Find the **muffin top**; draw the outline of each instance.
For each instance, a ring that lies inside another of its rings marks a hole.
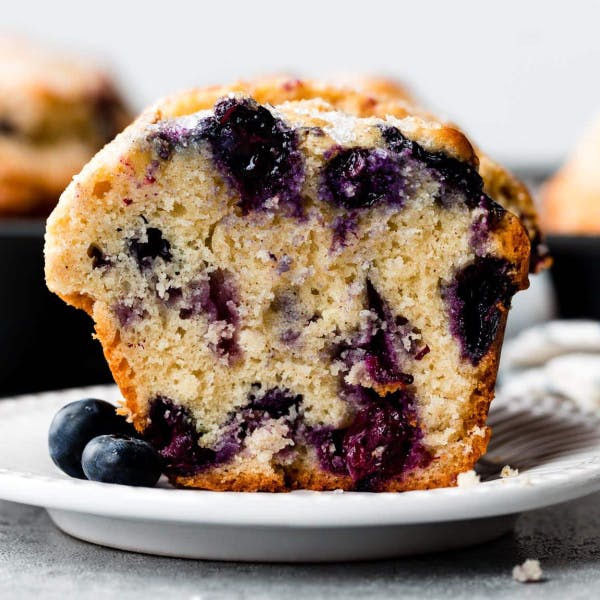
[[[484,191],[505,208],[519,217],[528,234],[531,244],[531,272],[538,272],[549,266],[551,261],[539,227],[537,212],[528,190],[519,180],[475,146],[470,141],[456,125],[446,122],[422,107],[401,83],[395,80],[378,77],[343,77],[334,82],[323,80],[291,78],[287,76],[276,76],[247,81],[240,81],[230,86],[215,86],[193,90],[164,99],[145,113],[146,119],[141,122],[146,124],[210,109],[219,98],[231,94],[247,94],[260,103],[277,106],[286,102],[313,100],[320,100],[336,111],[362,117],[392,118],[400,120],[402,133],[430,152],[437,152],[467,164],[481,175],[484,183]]]

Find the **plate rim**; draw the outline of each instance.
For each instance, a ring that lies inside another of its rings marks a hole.
[[[600,490],[600,443],[597,454],[592,453],[576,467],[558,474],[538,475],[530,480],[526,473],[517,477],[484,482],[469,488],[443,488],[396,493],[294,491],[283,493],[249,492],[220,492],[200,490],[161,488],[140,488],[68,478],[57,470],[55,477],[0,467],[0,499],[46,508],[128,520],[230,526],[305,528],[330,528],[422,524],[509,515],[549,506],[577,498]],[[24,395],[0,400],[0,418],[11,411],[50,403],[49,399],[68,401],[78,397],[115,395],[116,385],[104,385]],[[595,416],[600,425],[600,415]]]

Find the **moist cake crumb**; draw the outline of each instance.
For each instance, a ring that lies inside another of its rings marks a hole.
[[[515,477],[519,475],[519,471],[520,470],[511,468],[509,465],[505,465],[502,469],[500,473],[501,478],[510,478]]]
[[[460,488],[464,488],[466,489],[474,487],[481,483],[479,475],[473,470],[470,470],[465,472],[459,473],[457,477],[457,486]]]

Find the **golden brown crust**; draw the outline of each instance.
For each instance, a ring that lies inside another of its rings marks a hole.
[[[552,260],[547,248],[544,243],[539,223],[538,214],[530,194],[526,186],[509,172],[486,156],[480,153],[479,171],[484,181],[484,191],[499,204],[512,213],[518,216],[526,230],[532,247],[532,251],[530,267],[531,272],[537,273],[551,266]]]
[[[458,128],[444,124],[427,112],[403,99],[399,99],[388,94],[381,97],[372,92],[366,93],[349,85],[345,86],[333,85],[324,81],[281,78],[274,78],[238,82],[232,85],[195,89],[166,98],[145,112],[154,121],[184,115],[211,108],[218,98],[234,93],[248,94],[260,103],[275,105],[290,101],[296,101],[321,99],[335,109],[361,117],[373,117],[384,118],[389,115],[401,119],[415,117],[414,121],[406,124],[412,126],[408,136],[433,151],[442,151],[462,161],[477,164],[477,158],[472,146],[467,138]]]

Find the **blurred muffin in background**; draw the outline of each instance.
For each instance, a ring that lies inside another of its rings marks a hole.
[[[556,234],[569,234],[596,235],[600,234],[600,115],[578,142],[574,151],[561,169],[548,181],[543,190],[541,216],[546,232]]]
[[[127,125],[131,116],[114,84],[106,73],[89,63],[72,57],[64,57],[20,39],[0,38],[0,217],[21,216],[46,216],[51,210],[70,180],[97,151]]]
[[[331,79],[333,83],[350,87],[360,92],[373,95],[381,99],[403,100],[407,102],[414,103],[415,99],[405,84],[398,79],[392,77],[373,75],[350,75],[341,74]]]

